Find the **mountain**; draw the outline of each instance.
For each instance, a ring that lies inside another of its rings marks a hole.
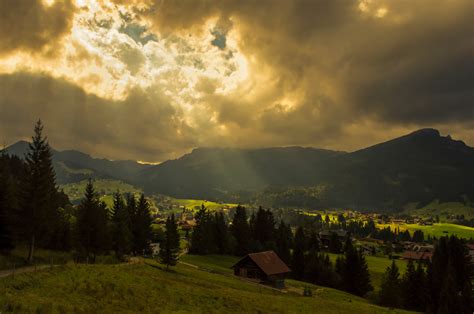
[[[215,148],[198,148],[180,158],[164,162],[158,165],[145,165],[132,161],[115,161],[94,158],[81,152],[72,150],[62,151],[53,150],[53,160],[59,184],[77,182],[89,177],[121,180],[139,187],[149,194],[158,193],[180,198],[191,198],[238,202],[253,202],[269,206],[300,206],[321,208],[334,207],[366,208],[396,210],[411,202],[423,205],[437,199],[442,202],[453,201],[470,205],[474,203],[474,149],[461,141],[454,140],[449,136],[442,136],[436,129],[423,129],[398,138],[350,153],[312,148],[286,147],[255,149]],[[23,156],[28,146],[28,142],[18,142],[7,149],[9,153]]]
[[[142,171],[150,167],[149,165],[145,165],[132,161],[113,161],[105,159],[100,159],[94,158],[87,154],[74,150],[59,151],[52,148],[53,164],[57,178],[57,184],[64,184],[78,182],[88,178],[118,179],[128,182],[133,182]],[[28,150],[29,143],[25,141],[20,141],[10,146],[5,150],[10,154],[23,158]]]
[[[235,199],[236,195],[249,195],[261,190],[270,185],[284,186],[293,185],[308,185],[314,182],[314,178],[322,172],[322,168],[331,158],[345,154],[341,152],[311,148],[293,147],[282,147],[280,148],[248,149],[216,148],[198,148],[178,159],[165,162],[150,168],[143,172],[139,181],[147,192],[152,193],[157,192],[183,198],[216,198]]]
[[[462,142],[454,140],[449,136],[444,137],[435,129],[423,129],[401,137],[357,151],[348,153],[310,148],[292,147],[257,149],[199,148],[180,158],[154,166],[141,173],[139,181],[143,188],[149,193],[157,192],[183,198],[207,198],[242,202],[252,200],[256,203],[271,206],[341,207],[386,209],[396,210],[411,202],[426,204],[433,200],[462,202],[467,203],[474,202],[474,149]]]
[[[339,206],[366,207],[398,208],[410,202],[418,202],[426,204],[433,200],[470,202],[474,202],[474,148],[468,146],[461,141],[453,140],[450,136],[442,137],[438,131],[433,129],[422,129],[402,137],[370,147],[333,159],[322,176],[322,182],[331,185],[331,190],[326,196]]]

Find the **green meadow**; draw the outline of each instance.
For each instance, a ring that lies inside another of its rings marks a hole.
[[[234,276],[211,273],[181,264],[168,271],[154,261],[148,260],[136,264],[94,265],[68,265],[34,273],[27,273],[0,279],[0,306],[0,312],[35,313],[64,313],[68,312],[87,313],[109,313],[154,312],[169,313],[173,312],[218,313],[226,312],[243,313],[346,313],[350,311],[361,313],[403,313],[374,305],[363,299],[337,290],[289,281],[289,291],[284,293],[242,280]],[[301,286],[310,286],[313,291],[313,297],[304,297],[299,293]],[[230,261],[225,258],[217,261],[217,266],[225,268]],[[184,260],[198,262],[199,257],[191,257]],[[211,261],[205,259],[201,262],[205,265]]]
[[[427,235],[439,237],[452,235],[456,235],[459,237],[468,239],[472,237],[474,239],[474,228],[455,224],[445,223],[435,223],[432,225],[406,224],[399,224],[394,223],[390,224],[377,224],[377,227],[382,228],[389,227],[393,230],[397,230],[398,227],[401,231],[408,230],[411,234],[416,230],[422,230],[426,238]]]
[[[175,205],[179,206],[183,206],[188,209],[192,209],[192,210],[200,208],[203,204],[207,209],[212,210],[219,210],[225,208],[230,208],[235,207],[239,204],[223,203],[219,203],[211,201],[204,200],[188,199],[178,199],[172,198],[170,202]]]

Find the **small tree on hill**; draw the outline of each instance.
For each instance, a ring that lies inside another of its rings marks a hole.
[[[231,230],[232,234],[235,239],[236,243],[234,250],[234,255],[241,256],[247,254],[248,252],[250,241],[250,229],[249,224],[247,220],[247,215],[245,207],[238,205],[235,213],[233,218]]]
[[[369,291],[373,290],[370,280],[370,276],[367,263],[363,255],[357,250],[353,246],[350,237],[348,237],[345,247],[346,252],[345,253],[344,263],[342,271],[342,283],[344,290],[359,296],[363,296]]]
[[[94,262],[97,255],[107,252],[110,247],[110,242],[108,228],[108,211],[106,205],[98,199],[92,182],[90,179],[87,185],[84,198],[78,208],[77,214],[76,231],[76,247],[81,256],[87,259],[92,258],[91,262]]]
[[[166,266],[169,270],[169,266],[173,266],[177,264],[179,252],[179,242],[180,240],[176,222],[173,214],[167,218],[166,225],[165,235],[164,240],[160,245],[160,253],[159,251],[160,263],[167,265]]]
[[[305,270],[305,260],[306,242],[306,238],[302,227],[298,227],[295,234],[294,243],[294,247],[293,251],[291,267],[293,275],[295,278],[300,280],[303,279]]]
[[[123,198],[121,194],[117,191],[114,195],[114,202],[112,212],[112,236],[113,248],[118,258],[122,258],[126,254],[130,253],[132,245],[133,236],[130,229],[130,220],[129,213],[127,209]]]
[[[399,271],[393,259],[391,266],[387,267],[382,279],[381,289],[379,292],[379,302],[381,305],[393,307],[399,307],[401,303]]]
[[[150,207],[148,202],[143,194],[141,194],[136,207],[135,226],[135,234],[134,241],[135,239],[134,250],[139,254],[149,250],[149,244],[151,240],[152,234],[152,228],[151,226],[152,222],[152,218],[150,214]]]

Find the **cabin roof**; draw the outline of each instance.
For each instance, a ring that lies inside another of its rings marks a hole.
[[[269,276],[271,275],[288,273],[292,270],[281,260],[275,252],[271,250],[272,251],[268,251],[253,253],[247,255],[231,267],[233,268],[237,267],[241,262],[248,258],[252,260],[265,274]]]

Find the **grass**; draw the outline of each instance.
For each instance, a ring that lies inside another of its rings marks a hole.
[[[38,265],[45,264],[50,264],[51,262],[54,264],[62,264],[72,259],[71,253],[67,252],[49,250],[41,249],[36,249],[34,256],[34,264]],[[28,248],[25,246],[19,246],[12,251],[9,255],[0,255],[0,270],[5,269],[11,269],[15,266],[16,268],[21,267],[26,265],[26,259],[28,255]]]
[[[113,194],[118,191],[122,193],[132,193],[137,195],[143,192],[139,189],[131,185],[118,180],[104,179],[97,179],[93,181],[96,192],[100,195],[100,199],[106,203],[109,208],[113,206]],[[72,203],[78,203],[84,196],[85,189],[88,182],[88,180],[84,180],[77,183],[71,183],[59,186],[68,196]]]
[[[456,235],[459,237],[468,239],[472,237],[474,239],[474,228],[455,224],[445,223],[436,223],[432,225],[405,224],[404,224],[377,224],[377,228],[382,228],[389,227],[393,230],[400,228],[401,231],[408,230],[412,235],[415,230],[422,230],[426,238],[429,235],[439,237],[452,235]]]
[[[221,203],[219,203],[205,200],[185,199],[173,199],[175,198],[171,199],[171,203],[179,206],[183,206],[189,209],[199,209],[203,204],[207,209],[212,210],[219,210],[224,208],[226,207],[228,208],[235,207],[239,204]]]
[[[359,313],[392,313],[396,312],[369,303],[368,301],[340,291],[310,285],[313,289],[313,297],[309,298],[292,293],[282,293],[243,281],[235,277],[204,272],[185,265],[179,265],[171,271],[166,271],[152,260],[143,264],[91,265],[71,265],[35,273],[22,274],[0,280],[0,312],[39,313],[63,313],[68,312],[91,313],[99,312],[112,313],[145,312],[160,312],[164,313],[175,312],[220,313],[224,312],[247,313],[259,312],[272,313],[307,313],[316,311],[322,313],[345,313],[351,311]],[[195,262],[199,257],[191,257]]]

